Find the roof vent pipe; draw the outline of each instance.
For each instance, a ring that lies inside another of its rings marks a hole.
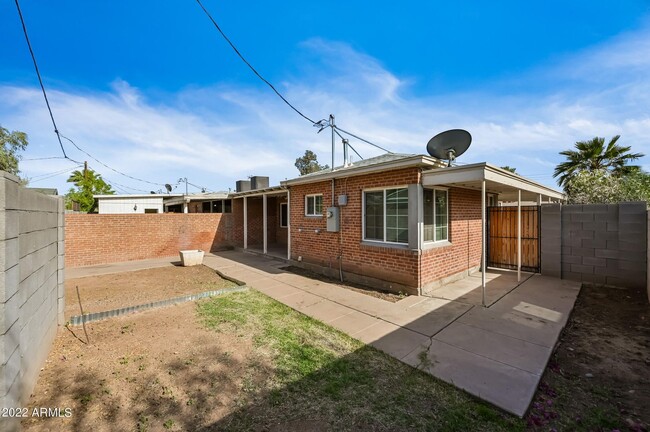
[[[345,138],[342,139],[343,145],[344,167],[346,167],[350,165],[348,151],[349,140]]]

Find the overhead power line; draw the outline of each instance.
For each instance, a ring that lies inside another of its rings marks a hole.
[[[128,178],[145,183],[158,186],[165,186],[161,183],[157,183],[142,179],[126,174],[115,169],[102,162],[93,156],[89,153],[78,146],[74,141],[67,137],[61,134],[61,137],[72,143],[74,147],[98,163],[116,173]]]
[[[29,178],[29,182],[32,183],[40,182],[40,181],[48,179],[63,174],[70,172],[83,166],[84,165],[78,165],[73,167],[46,174],[41,175],[33,177],[34,178]]]
[[[54,131],[57,136],[58,141],[62,152],[64,157],[67,158],[67,156],[63,145],[61,139],[49,102],[47,95],[33,50],[29,39],[25,23],[20,6],[18,0],[15,0],[15,2],[20,19],[23,31],[34,66],[47,108],[54,128]]]
[[[349,142],[347,144],[354,152],[359,158],[363,160],[364,159]],[[334,131],[342,140],[346,140],[345,139],[334,127]]]
[[[366,143],[382,150],[391,154],[394,153],[380,146],[369,141],[341,128],[336,125],[331,126],[346,134]]]
[[[289,107],[302,117],[313,124],[315,124],[314,120],[305,115],[292,104],[267,80],[250,64],[224,32],[209,12],[203,5],[200,0],[196,0],[198,4],[206,15],[210,20],[221,35],[245,64],[249,67],[254,74],[274,91],[276,95],[282,99]]]
[[[72,140],[66,137],[59,132],[49,101],[40,72],[34,52],[30,42],[26,26],[18,0],[15,1],[16,6],[21,23],[23,31],[34,66],[52,124],[63,154],[63,157],[47,157],[43,158],[23,159],[27,160],[66,159],[81,165],[81,162],[74,160],[67,155],[61,139],[63,138],[72,143],[75,148],[105,167],[121,175],[134,180],[158,186],[164,186],[164,184],[152,182],[134,177],[119,171],[102,162],[81,148]],[[138,189],[130,188],[136,190]]]
[[[69,160],[69,158],[68,157],[56,156],[51,156],[53,157],[49,157],[29,158],[22,158],[19,160],[24,161],[37,161],[44,160],[61,159],[65,159]]]
[[[122,189],[125,193],[130,193],[124,189],[128,189],[133,191],[145,193],[149,193],[150,191],[145,190],[131,187],[132,186],[127,186],[113,181],[105,176],[98,170],[93,167],[88,166],[90,170],[91,169],[96,172],[100,173],[102,177],[109,185],[114,186],[118,189]]]
[[[318,125],[322,122],[316,122],[312,119],[304,114],[292,104],[266,79],[249,63],[234,44],[223,31],[219,25],[202,3],[201,0],[196,0],[197,3],[218,31],[238,56],[250,69],[255,75],[274,91],[275,94],[282,99],[282,101],[286,104],[299,115],[314,125]],[[339,128],[334,125],[328,125],[331,127],[337,128],[343,132],[355,138],[380,149],[388,153],[393,153],[388,150],[356,135]],[[356,150],[352,149],[358,154]]]

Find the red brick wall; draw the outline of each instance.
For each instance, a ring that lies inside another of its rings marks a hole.
[[[410,168],[381,173],[335,180],[335,197],[345,193],[348,198],[347,206],[340,206],[340,233],[326,232],[326,217],[308,217],[304,215],[304,198],[306,194],[323,193],[323,211],[332,205],[332,182],[328,181],[291,187],[290,217],[291,221],[291,259],[297,259],[300,255],[305,262],[338,269],[338,256],[342,255],[342,270],[365,276],[372,277],[412,287],[418,287],[418,256],[416,251],[377,246],[362,245],[362,190],[370,188],[381,187],[404,186],[419,183],[419,168]]]
[[[65,266],[72,267],[163,257],[178,255],[178,250],[189,249],[200,249],[208,251],[232,245],[233,214],[172,214],[161,214],[66,214],[65,219]]]
[[[247,230],[247,239],[248,247],[250,248],[254,247],[259,248],[263,248],[263,201],[261,196],[257,197],[247,197],[247,221],[248,225]],[[242,221],[237,221],[239,224],[243,223],[243,218]]]
[[[254,247],[261,248],[263,244],[263,226],[262,211],[263,205],[261,197],[247,197],[248,221],[248,247]],[[287,229],[279,227],[279,202],[287,202],[287,196],[267,197],[267,216],[268,220],[267,233],[267,240],[269,244],[277,243],[280,244],[287,244]],[[243,248],[243,198],[232,199],[233,206],[232,214],[234,219],[234,224],[232,232],[233,245]]]
[[[421,282],[422,286],[437,280],[480,265],[481,251],[481,192],[477,191],[455,188],[450,188],[449,193],[450,217],[450,239],[451,245],[436,248],[423,251],[421,266]]]
[[[244,244],[243,239],[244,238],[243,231],[243,198],[237,199],[232,199],[232,216],[233,220],[232,239],[233,245],[238,247],[243,248]]]

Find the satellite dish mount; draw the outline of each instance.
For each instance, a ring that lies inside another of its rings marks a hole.
[[[450,167],[457,157],[463,154],[468,149],[471,144],[472,140],[471,134],[467,131],[462,129],[451,129],[436,135],[430,139],[427,145],[427,152],[433,157],[439,159],[448,161],[448,167]]]

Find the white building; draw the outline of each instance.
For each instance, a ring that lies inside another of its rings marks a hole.
[[[127,214],[152,213],[230,213],[232,209],[232,202],[229,198],[229,192],[215,192],[211,193],[189,194],[152,194],[130,195],[94,195],[98,202],[98,214]]]
[[[139,195],[95,195],[94,197],[98,202],[98,214],[121,214],[164,213],[164,207],[163,200],[174,197],[183,197],[179,194],[143,194]]]

